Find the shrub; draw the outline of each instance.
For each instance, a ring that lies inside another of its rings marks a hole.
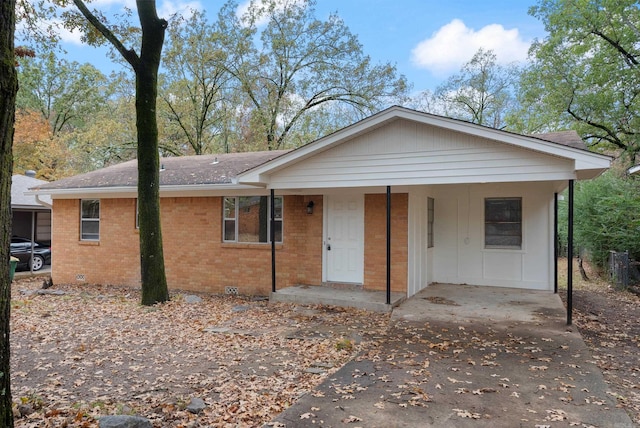
[[[609,171],[596,179],[578,183],[575,190],[574,201],[574,243],[575,255],[579,250],[587,252],[591,260],[597,267],[602,269],[606,267],[610,250],[623,251],[628,250],[632,258],[636,259],[640,258],[640,180],[624,176],[615,171]],[[567,206],[565,193],[565,202],[559,205],[559,229],[561,250],[563,243],[566,250],[567,220]]]

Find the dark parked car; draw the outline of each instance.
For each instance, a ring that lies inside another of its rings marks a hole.
[[[29,269],[31,266],[31,257],[32,245],[31,240],[15,236],[11,238],[10,251],[11,255],[19,259],[17,267],[20,269]],[[51,264],[51,250],[49,246],[36,242],[35,241],[33,251],[33,258],[32,267],[33,271],[37,271],[43,268],[44,264]]]

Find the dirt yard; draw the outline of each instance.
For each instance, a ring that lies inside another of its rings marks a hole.
[[[574,315],[573,320],[591,351],[595,363],[602,371],[605,379],[611,388],[610,394],[615,397],[620,407],[624,408],[635,423],[640,425],[640,297],[636,294],[626,291],[617,290],[601,279],[589,266],[585,266],[589,281],[582,280],[576,264],[574,262],[574,288],[573,299]],[[566,260],[562,260],[560,264],[561,269],[560,276],[561,296],[566,303]]]
[[[97,418],[108,414],[135,414],[150,418],[156,427],[259,426],[272,419],[299,397],[312,389],[359,353],[375,349],[390,328],[389,317],[355,310],[320,307],[300,307],[238,297],[200,296],[201,302],[189,303],[191,296],[174,294],[170,303],[153,307],[140,307],[138,291],[100,286],[55,286],[51,290],[60,294],[37,294],[43,279],[15,281],[13,289],[12,322],[12,390],[16,408],[16,427],[97,427]],[[640,425],[640,298],[634,294],[613,290],[605,282],[595,279],[583,283],[576,269],[574,276],[574,321],[592,352],[594,362],[601,368],[610,387],[609,393],[636,423]],[[187,407],[192,398],[202,398],[207,406],[199,415],[189,412]]]
[[[97,417],[112,414],[137,414],[148,418],[158,427],[259,426],[268,421],[351,359],[371,340],[385,333],[389,317],[354,310],[274,304],[237,297],[200,296],[202,302],[190,303],[184,294],[173,295],[170,303],[149,307],[140,307],[138,291],[96,286],[56,286],[50,290],[61,294],[35,294],[43,282],[39,279],[14,281],[12,312],[12,391],[16,409],[16,427],[97,427]],[[192,398],[202,398],[208,407],[197,415],[185,410]]]

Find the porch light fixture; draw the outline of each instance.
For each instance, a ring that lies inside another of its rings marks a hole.
[[[315,203],[314,205],[314,201],[309,201],[309,202],[306,207],[306,211],[309,215],[313,214],[313,210]]]

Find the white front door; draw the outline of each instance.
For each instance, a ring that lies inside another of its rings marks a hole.
[[[326,281],[333,282],[363,283],[364,279],[364,195],[328,195],[325,250],[326,272]]]

